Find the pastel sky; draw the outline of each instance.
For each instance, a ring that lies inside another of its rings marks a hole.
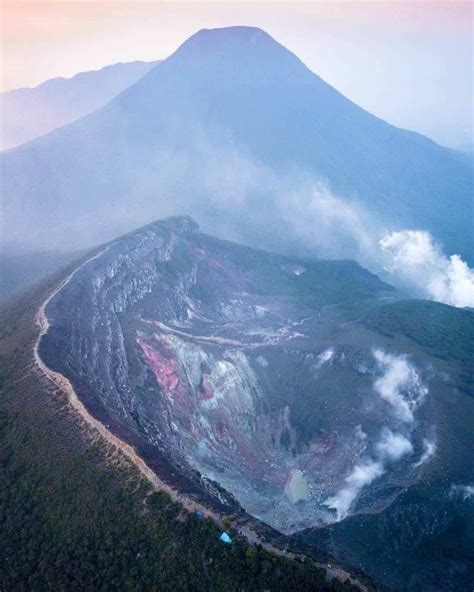
[[[34,85],[54,76],[71,76],[80,71],[95,69],[118,61],[153,60],[165,57],[197,29],[242,24],[260,26],[295,53],[313,70],[355,102],[392,123],[422,132],[446,144],[457,145],[472,142],[473,59],[472,54],[472,2],[408,0],[403,1],[353,0],[338,2],[241,1],[237,2],[127,1],[62,0],[53,2],[2,0],[1,90]]]

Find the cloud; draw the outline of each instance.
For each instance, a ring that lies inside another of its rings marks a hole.
[[[385,463],[398,461],[404,456],[412,452],[413,448],[411,442],[401,434],[392,432],[389,428],[383,428],[381,436],[375,447],[378,455],[378,461],[368,457],[355,465],[350,473],[344,481],[345,485],[333,496],[328,498],[324,503],[325,506],[336,511],[336,520],[339,521],[346,517],[350,509],[362,490],[385,473]]]
[[[275,197],[275,215],[283,220],[291,235],[309,250],[314,249],[320,257],[351,258],[375,272],[384,275],[389,274],[387,279],[397,286],[407,288],[415,295],[458,307],[474,306],[474,272],[458,254],[447,256],[428,231],[422,230],[402,229],[383,231],[381,221],[375,218],[360,202],[335,195],[324,181],[307,177],[301,172],[292,171],[280,177],[267,177],[266,186],[271,187]]]
[[[132,221],[128,202],[113,209],[114,218],[136,226],[154,217],[175,214],[190,214],[200,221],[204,230],[227,239],[258,247],[296,255],[354,259],[375,273],[386,275],[393,284],[407,288],[416,295],[456,306],[474,306],[474,273],[459,255],[446,256],[427,231],[389,228],[384,232],[384,222],[371,213],[358,199],[336,195],[325,180],[296,167],[289,167],[278,171],[257,160],[227,138],[211,137],[197,125],[189,134],[189,153],[174,149],[156,150],[153,176],[134,180],[134,204]]]
[[[390,429],[386,428],[382,431],[382,435],[380,440],[375,447],[378,453],[383,460],[398,461],[405,455],[410,453],[413,451],[413,447],[410,441],[402,435],[398,433],[393,433]]]
[[[465,502],[474,498],[474,485],[452,485],[450,489],[450,496],[452,497],[456,496],[460,496]]]
[[[382,463],[368,459],[354,466],[351,472],[345,480],[345,486],[341,489],[333,496],[327,499],[324,503],[327,507],[336,511],[337,520],[339,521],[346,517],[353,503],[363,488],[369,485],[384,473],[384,468]]]
[[[284,226],[288,244],[280,244],[283,250],[298,250],[316,253],[321,257],[338,258],[351,258],[379,274],[389,274],[389,280],[397,286],[407,288],[415,295],[458,307],[474,306],[474,272],[458,254],[447,257],[428,231],[404,229],[383,232],[381,224],[360,202],[335,195],[323,180],[313,178],[298,170],[287,171],[278,175],[262,166],[234,158],[232,172],[220,173],[227,178],[225,195],[232,196],[232,203],[242,207],[244,200],[247,205],[253,202],[263,186],[267,188],[271,203],[271,223],[277,228]],[[258,200],[265,203],[265,195]],[[226,167],[218,167],[222,171],[226,171]],[[236,196],[236,187],[240,189]]]
[[[427,297],[446,304],[459,307],[474,306],[474,271],[456,254],[448,258],[434,241],[430,233],[422,230],[404,230],[384,234],[379,241],[380,247],[386,258],[385,267],[395,277],[421,292]]]
[[[373,251],[374,245],[373,234],[374,222],[362,206],[356,202],[348,199],[344,199],[334,194],[323,181],[308,178],[300,173],[289,179],[283,191],[280,191],[277,203],[282,217],[293,232],[307,247],[318,250],[320,256],[324,256],[363,259]],[[296,211],[300,215],[293,215]]]
[[[380,350],[375,350],[374,355],[379,367],[384,373],[374,382],[374,389],[391,407],[395,416],[402,421],[409,424],[414,421],[414,412],[418,405],[422,402],[428,391],[421,381],[419,376],[415,369],[404,356],[398,356],[386,353]]]
[[[189,134],[189,153],[170,148],[155,151],[153,159],[155,163],[153,175],[133,180],[134,206],[131,212],[128,202],[114,206],[112,214],[117,225],[123,220],[122,230],[159,217],[174,214],[189,214],[195,217],[207,232],[245,244],[295,255],[354,259],[372,271],[384,276],[396,286],[407,288],[415,295],[456,306],[474,306],[474,273],[459,255],[446,256],[429,233],[423,230],[397,229],[389,226],[384,232],[385,223],[357,199],[336,195],[325,180],[296,167],[290,167],[277,171],[251,156],[227,138],[210,136],[197,125]]]
[[[457,253],[447,257],[428,231],[404,229],[383,232],[380,224],[360,203],[334,195],[325,183],[306,180],[300,175],[297,182],[293,178],[293,189],[288,189],[289,183],[279,192],[278,205],[282,212],[300,212],[298,216],[287,216],[287,224],[304,244],[317,250],[320,256],[355,259],[361,264],[382,275],[388,273],[390,281],[397,286],[407,288],[416,295],[457,307],[474,307],[474,272]]]
[[[381,398],[389,403],[394,417],[402,422],[401,428],[405,433],[395,432],[387,427],[383,428],[377,441],[373,447],[372,453],[356,463],[344,481],[344,485],[332,496],[322,503],[328,508],[336,511],[336,520],[339,521],[345,518],[363,489],[385,473],[388,465],[399,461],[405,456],[413,453],[413,445],[409,438],[413,429],[414,413],[425,397],[428,392],[415,369],[408,361],[405,356],[388,354],[380,350],[375,350],[374,356],[383,375],[375,379],[373,386],[374,390]],[[424,463],[435,451],[435,444],[424,439],[425,449],[422,459],[414,466]],[[359,426],[358,430],[363,437],[367,437]]]
[[[429,441],[427,438],[423,439],[423,444],[424,448],[423,453],[420,458],[413,466],[418,467],[422,465],[430,459],[436,452],[436,445],[434,441]]]

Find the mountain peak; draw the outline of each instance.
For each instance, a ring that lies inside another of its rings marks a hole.
[[[258,49],[259,52],[266,48],[279,49],[285,49],[267,33],[258,27],[246,26],[231,26],[227,27],[208,29],[202,29],[187,39],[178,49],[174,55],[178,55],[184,52],[201,53],[206,53],[225,52],[226,50],[237,51],[253,50]]]
[[[297,57],[262,29],[251,26],[233,26],[228,27],[209,29],[202,29],[187,39],[165,63],[173,68],[186,64],[199,69],[204,65],[201,75],[212,72],[214,77],[218,76],[220,81],[230,72],[235,83],[236,70],[241,70],[241,74],[248,74],[252,73],[260,77],[267,78],[275,75],[279,78],[284,78],[294,72],[307,73],[307,69]]]
[[[205,28],[200,30],[190,37],[184,44],[216,44],[228,43],[253,44],[264,42],[268,42],[277,43],[270,35],[260,28],[251,26],[231,26],[227,27],[215,28],[209,29]]]
[[[182,215],[176,216],[171,216],[159,221],[154,223],[154,225],[164,225],[173,230],[179,233],[184,234],[188,234],[192,233],[199,232],[200,228],[198,223],[190,216]]]

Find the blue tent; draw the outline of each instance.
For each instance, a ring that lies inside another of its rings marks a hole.
[[[219,538],[220,538],[221,541],[225,543],[230,544],[232,543],[232,539],[231,538],[226,532],[222,532],[222,533]]]

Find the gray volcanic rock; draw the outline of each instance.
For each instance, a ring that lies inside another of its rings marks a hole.
[[[367,298],[391,288],[353,262],[302,261],[255,251],[203,235],[189,218],[178,218],[155,224],[109,246],[100,257],[85,266],[47,307],[53,323],[42,347],[49,362],[68,376],[105,421],[119,424],[136,442],[161,452],[178,465],[183,464],[224,485],[251,512],[285,531],[294,530],[296,523],[306,527],[315,519],[298,515],[299,484],[309,496],[301,470],[309,470],[315,456],[308,447],[332,448],[325,433],[320,444],[310,444],[311,430],[291,426],[293,399],[306,393],[289,393],[288,403],[275,391],[276,369],[282,361],[291,373],[307,372],[310,381],[324,362],[320,344],[311,344],[310,336],[322,307],[355,298]],[[343,442],[357,440],[358,432],[343,428],[340,435]],[[272,518],[271,504],[282,498],[281,514]],[[334,451],[335,472],[347,466]],[[343,287],[348,278],[352,284],[349,292]]]
[[[351,546],[352,537],[364,540],[356,524],[366,524],[374,541],[385,539],[374,525],[412,513],[407,492],[425,490],[424,498],[434,500],[431,510],[441,528],[453,529],[451,522],[439,519],[452,495],[450,486],[465,486],[472,467],[465,436],[470,416],[453,410],[453,401],[462,399],[464,411],[473,408],[470,377],[466,372],[466,355],[473,332],[473,313],[431,303],[397,302],[392,288],[353,262],[312,260],[278,256],[204,235],[190,218],[172,218],[148,226],[109,244],[101,255],[81,268],[45,308],[51,326],[40,345],[40,354],[48,365],[67,376],[90,411],[135,448],[166,481],[220,509],[239,512],[239,507],[286,535],[301,531],[297,541],[310,551],[317,541],[317,556],[323,548],[343,561],[400,587],[398,578],[406,576],[395,563],[381,574],[364,547]],[[391,558],[402,543],[399,532],[384,551]],[[465,560],[461,556],[456,582],[465,581]],[[422,535],[429,542],[432,531],[428,520]],[[442,337],[445,350],[443,361],[436,341]],[[417,574],[433,568],[420,562]],[[461,494],[452,503],[466,504]],[[445,569],[451,569],[448,559],[443,558]]]

